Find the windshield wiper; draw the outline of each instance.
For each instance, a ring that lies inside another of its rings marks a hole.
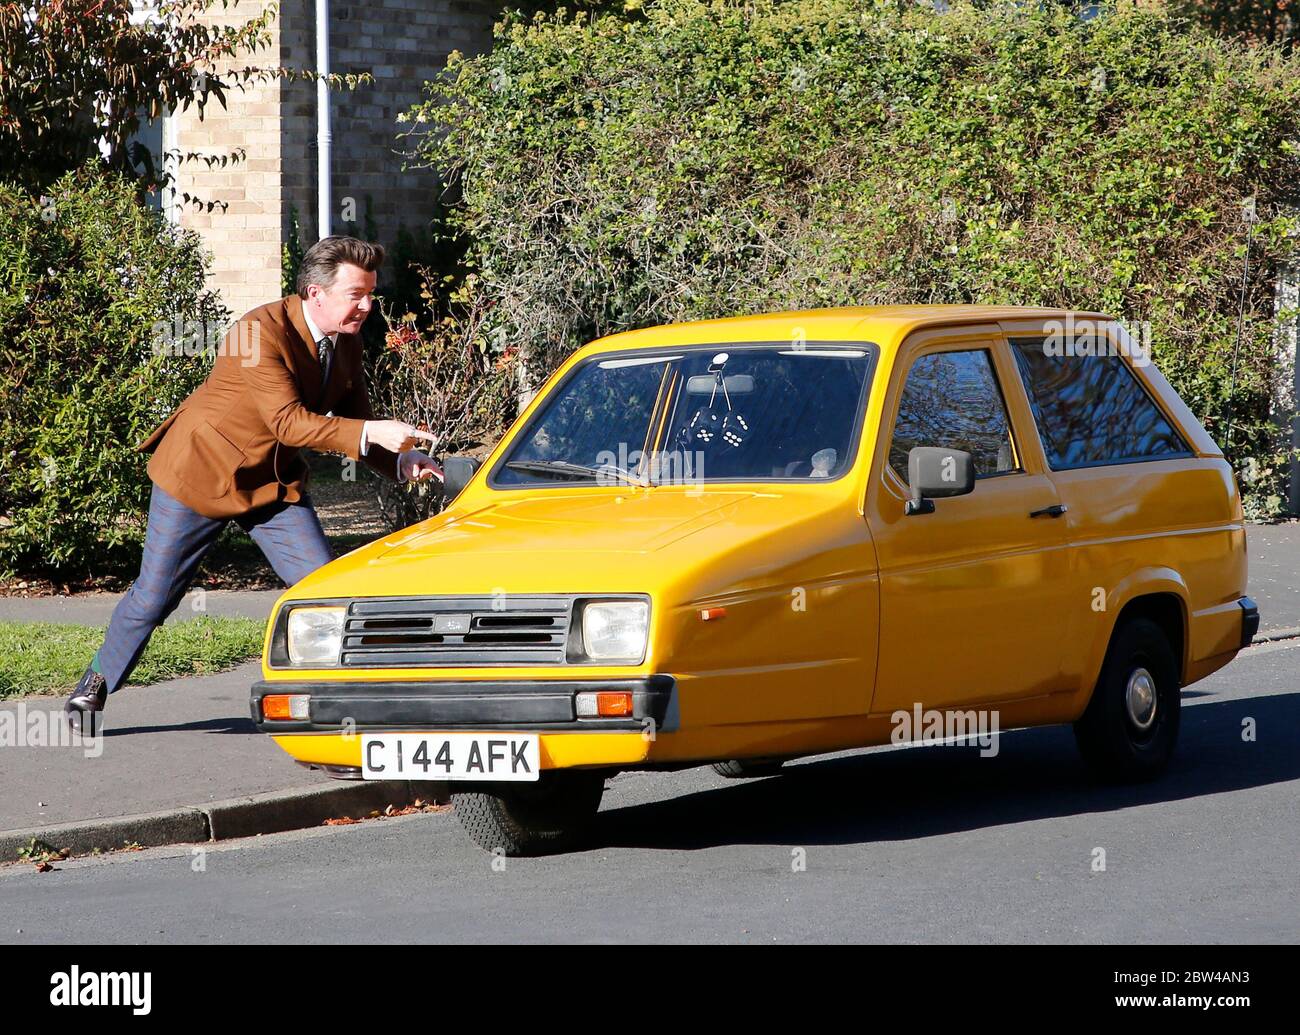
[[[648,483],[638,478],[630,472],[613,465],[596,467],[557,460],[520,460],[507,462],[505,466],[510,469],[531,473],[569,475],[594,480],[602,478],[615,478],[628,484],[647,487]]]

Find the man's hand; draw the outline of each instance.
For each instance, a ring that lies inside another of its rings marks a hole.
[[[368,421],[366,427],[366,440],[369,445],[375,445],[395,453],[402,453],[413,448],[417,438],[432,443],[437,443],[437,436],[429,432],[421,430],[404,422],[393,420]]]
[[[399,481],[406,482],[426,482],[435,478],[444,479],[444,474],[439,465],[431,458],[421,451],[412,449],[401,453],[399,457]]]

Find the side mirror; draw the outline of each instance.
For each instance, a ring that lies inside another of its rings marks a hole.
[[[466,486],[481,466],[481,461],[472,457],[454,456],[443,459],[442,464],[444,475],[444,505],[450,504]]]
[[[973,491],[975,478],[972,456],[967,451],[938,447],[915,447],[909,451],[908,463],[909,485],[912,497],[906,504],[905,513],[909,515],[930,513],[934,511],[933,499],[968,494]]]

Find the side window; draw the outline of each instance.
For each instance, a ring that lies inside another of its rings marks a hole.
[[[889,463],[903,481],[907,482],[908,456],[912,447],[927,446],[949,447],[971,452],[977,478],[1018,470],[1005,403],[987,349],[934,353],[917,358],[908,373],[890,446]]]
[[[1049,350],[1044,339],[1023,339],[1010,342],[1028,394],[1050,468],[1057,470],[1188,454],[1190,449],[1166,419],[1119,355],[1075,355],[1071,348]]]

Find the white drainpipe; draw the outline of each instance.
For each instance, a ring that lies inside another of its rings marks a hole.
[[[317,81],[318,204],[318,237],[323,238],[331,235],[332,196],[330,170],[331,166],[331,129],[328,85],[323,78]],[[323,77],[329,75],[329,0],[316,0],[316,62],[318,74]]]

